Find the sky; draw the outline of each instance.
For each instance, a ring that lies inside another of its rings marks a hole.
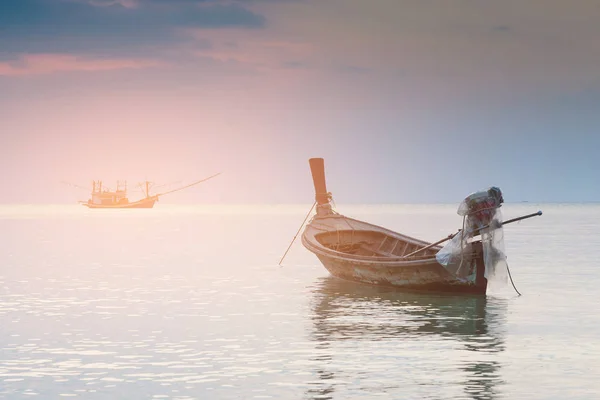
[[[220,176],[194,188],[164,197],[170,203],[312,203],[314,194],[307,159],[324,157],[328,186],[337,203],[458,203],[471,192],[499,185],[507,202],[600,202],[600,3],[596,0],[507,0],[500,2],[470,0],[2,0],[0,8],[0,203],[69,203],[88,199],[88,193],[62,184],[61,180],[88,187],[95,178],[109,184],[126,179],[131,186],[146,179],[162,184],[177,181],[188,183],[222,171]]]

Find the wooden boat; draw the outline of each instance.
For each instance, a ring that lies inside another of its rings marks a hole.
[[[309,160],[315,189],[316,214],[306,226],[302,235],[302,244],[315,255],[333,276],[347,280],[376,285],[396,287],[408,291],[441,292],[482,295],[486,293],[487,284],[484,249],[481,240],[473,240],[453,262],[447,265],[441,265],[435,255],[443,248],[440,244],[456,235],[452,235],[435,243],[430,243],[372,224],[342,215],[333,210],[330,203],[331,197],[326,188],[323,158],[314,158]],[[516,219],[528,218],[533,215]]]
[[[127,193],[127,186],[126,182],[117,181],[117,188],[113,191],[103,186],[102,181],[92,181],[91,197],[86,201],[80,201],[79,203],[86,207],[93,209],[105,209],[152,208],[161,196],[185,189],[208,180],[220,174],[219,173],[209,177],[192,183],[182,187],[164,192],[151,195],[150,190],[152,186],[152,182],[145,181],[143,185],[145,197],[135,201],[129,201]],[[70,185],[80,188],[80,186],[74,185]]]
[[[149,193],[150,182],[145,182],[146,186],[146,197],[136,201],[130,202],[127,196],[127,184],[117,181],[117,189],[114,191],[104,187],[102,181],[93,181],[92,184],[91,198],[86,202],[80,202],[83,206],[94,209],[99,208],[105,209],[108,208],[152,208],[158,199],[158,196],[150,196]]]

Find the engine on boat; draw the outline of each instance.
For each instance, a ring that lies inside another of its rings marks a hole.
[[[469,223],[480,228],[489,224],[493,219],[495,212],[503,203],[503,198],[501,190],[496,187],[491,187],[486,190],[473,193],[466,197],[460,204],[458,208],[457,213],[462,216],[467,218]]]
[[[481,243],[483,250],[485,270],[485,277],[489,279],[506,280],[506,256],[504,250],[504,244],[502,222],[502,216],[500,208],[504,201],[501,190],[495,186],[488,189],[470,194],[459,205],[457,213],[463,217],[462,229],[436,254],[436,259],[450,271],[460,277],[469,280],[474,280],[473,267],[466,256],[472,253],[473,245]]]

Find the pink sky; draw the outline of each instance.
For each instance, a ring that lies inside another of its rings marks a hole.
[[[147,177],[163,183],[181,179],[189,181],[221,171],[225,174],[192,193],[179,195],[172,201],[277,202],[306,202],[312,197],[306,159],[323,155],[340,192],[349,201],[450,201],[489,184],[507,184],[517,199],[594,199],[599,193],[569,178],[600,170],[589,149],[594,148],[600,90],[598,9],[593,1],[542,1],[463,4],[457,1],[434,7],[428,2],[340,0],[217,2],[206,5],[192,2],[128,2],[126,6],[89,6],[85,1],[48,3],[37,0],[23,0],[22,7],[0,5],[0,26],[6,33],[0,40],[0,140],[3,171],[11,171],[0,178],[1,187],[10,189],[4,202],[36,202],[40,200],[58,203],[82,198],[58,183],[62,180],[85,183],[93,179],[139,181]],[[505,158],[492,169],[486,160],[497,148]],[[472,170],[472,161],[459,155],[468,149],[485,168]],[[27,20],[34,7],[42,7],[48,19]],[[448,165],[455,163],[463,175],[444,173]],[[565,189],[556,189],[555,178],[565,179]],[[133,17],[147,25],[132,25],[126,18]],[[531,181],[545,183],[532,188]],[[574,137],[580,146],[572,147]]]

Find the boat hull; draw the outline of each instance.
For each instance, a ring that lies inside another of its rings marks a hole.
[[[439,268],[444,268],[440,265],[428,264],[415,265],[410,267],[394,266],[383,266],[375,263],[369,264],[360,264],[353,260],[336,259],[325,255],[317,255],[318,258],[331,275],[341,279],[372,285],[392,287],[407,291],[441,293],[486,294],[486,286],[478,286],[474,283],[462,281],[448,277],[444,277],[445,273],[440,273]]]
[[[137,201],[120,204],[95,204],[90,202],[82,203],[82,205],[91,209],[125,209],[152,208],[158,199],[158,198],[154,196]]]
[[[392,287],[407,291],[464,294],[485,295],[488,281],[483,277],[484,268],[482,251],[474,252],[465,264],[473,266],[471,278],[459,277],[437,261],[435,254],[441,247],[433,246],[420,257],[404,257],[416,249],[424,247],[429,243],[371,224],[336,214],[322,217],[317,216],[307,225],[302,236],[302,243],[310,251],[314,253],[331,275],[345,280],[380,286]],[[366,242],[371,242],[370,247],[364,247]],[[341,247],[347,250],[340,251]]]

